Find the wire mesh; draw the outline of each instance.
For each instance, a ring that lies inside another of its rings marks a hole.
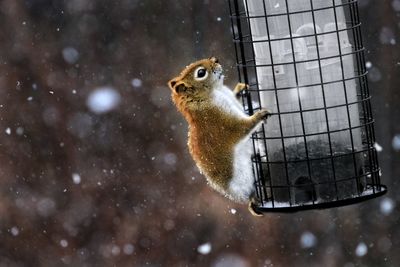
[[[240,81],[249,85],[249,89],[242,95],[243,106],[249,115],[264,108],[272,110],[273,116],[252,135],[254,152],[253,165],[257,197],[261,200],[258,209],[262,211],[291,211],[347,205],[382,195],[386,192],[386,187],[379,182],[381,174],[375,147],[374,120],[372,114],[364,55],[365,50],[362,43],[361,27],[356,0],[228,0],[230,10],[233,39],[235,48]]]

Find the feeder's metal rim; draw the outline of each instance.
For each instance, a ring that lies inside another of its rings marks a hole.
[[[317,11],[321,11],[335,8],[340,7],[348,6],[350,5],[358,2],[358,0],[351,0],[346,3],[344,3],[337,5],[334,2],[332,6],[317,8],[310,10],[305,10],[289,12],[275,14],[265,15],[267,14],[256,16],[242,16],[241,14],[247,15],[247,12],[241,12],[237,14],[235,13],[231,15],[231,17],[236,19],[239,18],[247,18],[245,19],[254,18],[260,18],[280,16],[293,15],[300,14],[309,13]]]
[[[263,212],[286,213],[292,213],[300,211],[309,210],[319,210],[331,208],[341,207],[355,204],[376,198],[384,195],[387,193],[387,189],[386,185],[379,185],[382,191],[377,191],[374,193],[367,195],[339,200],[327,202],[311,204],[300,205],[296,206],[282,207],[261,207],[254,205],[253,208],[258,212],[265,213]]]

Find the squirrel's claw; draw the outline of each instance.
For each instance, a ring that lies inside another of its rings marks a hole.
[[[250,200],[248,204],[248,209],[253,216],[257,217],[261,217],[264,215],[259,211],[257,210],[257,206],[261,205],[260,204],[260,202],[258,198],[255,194],[254,192],[253,192],[250,198]]]
[[[265,112],[264,119],[267,119],[272,116],[272,111],[271,111],[267,109],[265,109],[264,112]]]
[[[253,201],[249,201],[248,205],[248,209],[253,216],[258,217],[263,217],[263,214],[260,212],[256,210],[256,205]]]
[[[273,113],[269,110],[267,109],[263,109],[259,111],[260,114],[259,115],[260,117],[258,118],[265,120],[269,118],[272,114]]]

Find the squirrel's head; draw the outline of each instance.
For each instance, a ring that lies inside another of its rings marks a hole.
[[[173,95],[181,95],[192,96],[201,95],[205,93],[210,93],[215,86],[219,86],[223,84],[224,77],[222,68],[218,61],[215,57],[211,57],[211,58],[200,60],[191,64],[184,69],[179,76],[169,81],[168,84],[171,90]]]

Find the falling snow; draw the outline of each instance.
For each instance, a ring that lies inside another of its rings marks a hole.
[[[11,228],[10,231],[13,236],[18,236],[19,234],[19,229],[18,228],[14,226],[14,227]]]
[[[77,62],[79,58],[79,53],[75,48],[71,47],[67,47],[63,49],[62,54],[65,61],[70,64],[73,64]]]
[[[81,182],[81,176],[77,173],[73,173],[72,175],[72,179],[74,184],[80,184]]]
[[[367,245],[363,242],[362,242],[358,244],[355,250],[355,252],[356,256],[361,257],[365,256],[367,254],[368,250],[368,249]]]
[[[17,127],[16,132],[16,134],[20,136],[24,134],[24,128],[22,127]]]
[[[117,90],[111,87],[102,87],[92,91],[88,97],[87,101],[87,105],[92,112],[99,114],[101,114],[109,112],[116,108],[119,104],[121,100],[121,97]]]
[[[68,241],[64,239],[60,240],[60,243],[61,247],[65,248],[68,247]]]
[[[392,146],[395,151],[400,151],[400,133],[399,135],[395,135],[393,138],[392,142]]]
[[[301,236],[300,241],[302,248],[310,248],[315,246],[317,242],[317,239],[313,233],[309,232],[304,232]]]
[[[128,243],[129,244],[125,244],[123,247],[123,250],[124,254],[129,255],[133,254],[134,250],[134,246],[132,244]]]
[[[377,152],[382,152],[383,150],[382,146],[381,146],[377,143],[375,143],[374,145],[374,149],[375,148]]]
[[[113,245],[111,249],[111,251],[112,255],[117,256],[120,254],[121,250],[119,246],[115,245]]]
[[[380,205],[380,210],[382,214],[386,215],[386,216],[391,214],[395,206],[395,204],[393,200],[391,198],[385,197],[385,198],[381,200]]]
[[[138,88],[142,86],[142,80],[137,78],[135,78],[131,80],[131,84],[134,88]]]
[[[201,245],[197,248],[198,253],[205,255],[209,254],[211,252],[212,248],[211,243],[205,243]]]

